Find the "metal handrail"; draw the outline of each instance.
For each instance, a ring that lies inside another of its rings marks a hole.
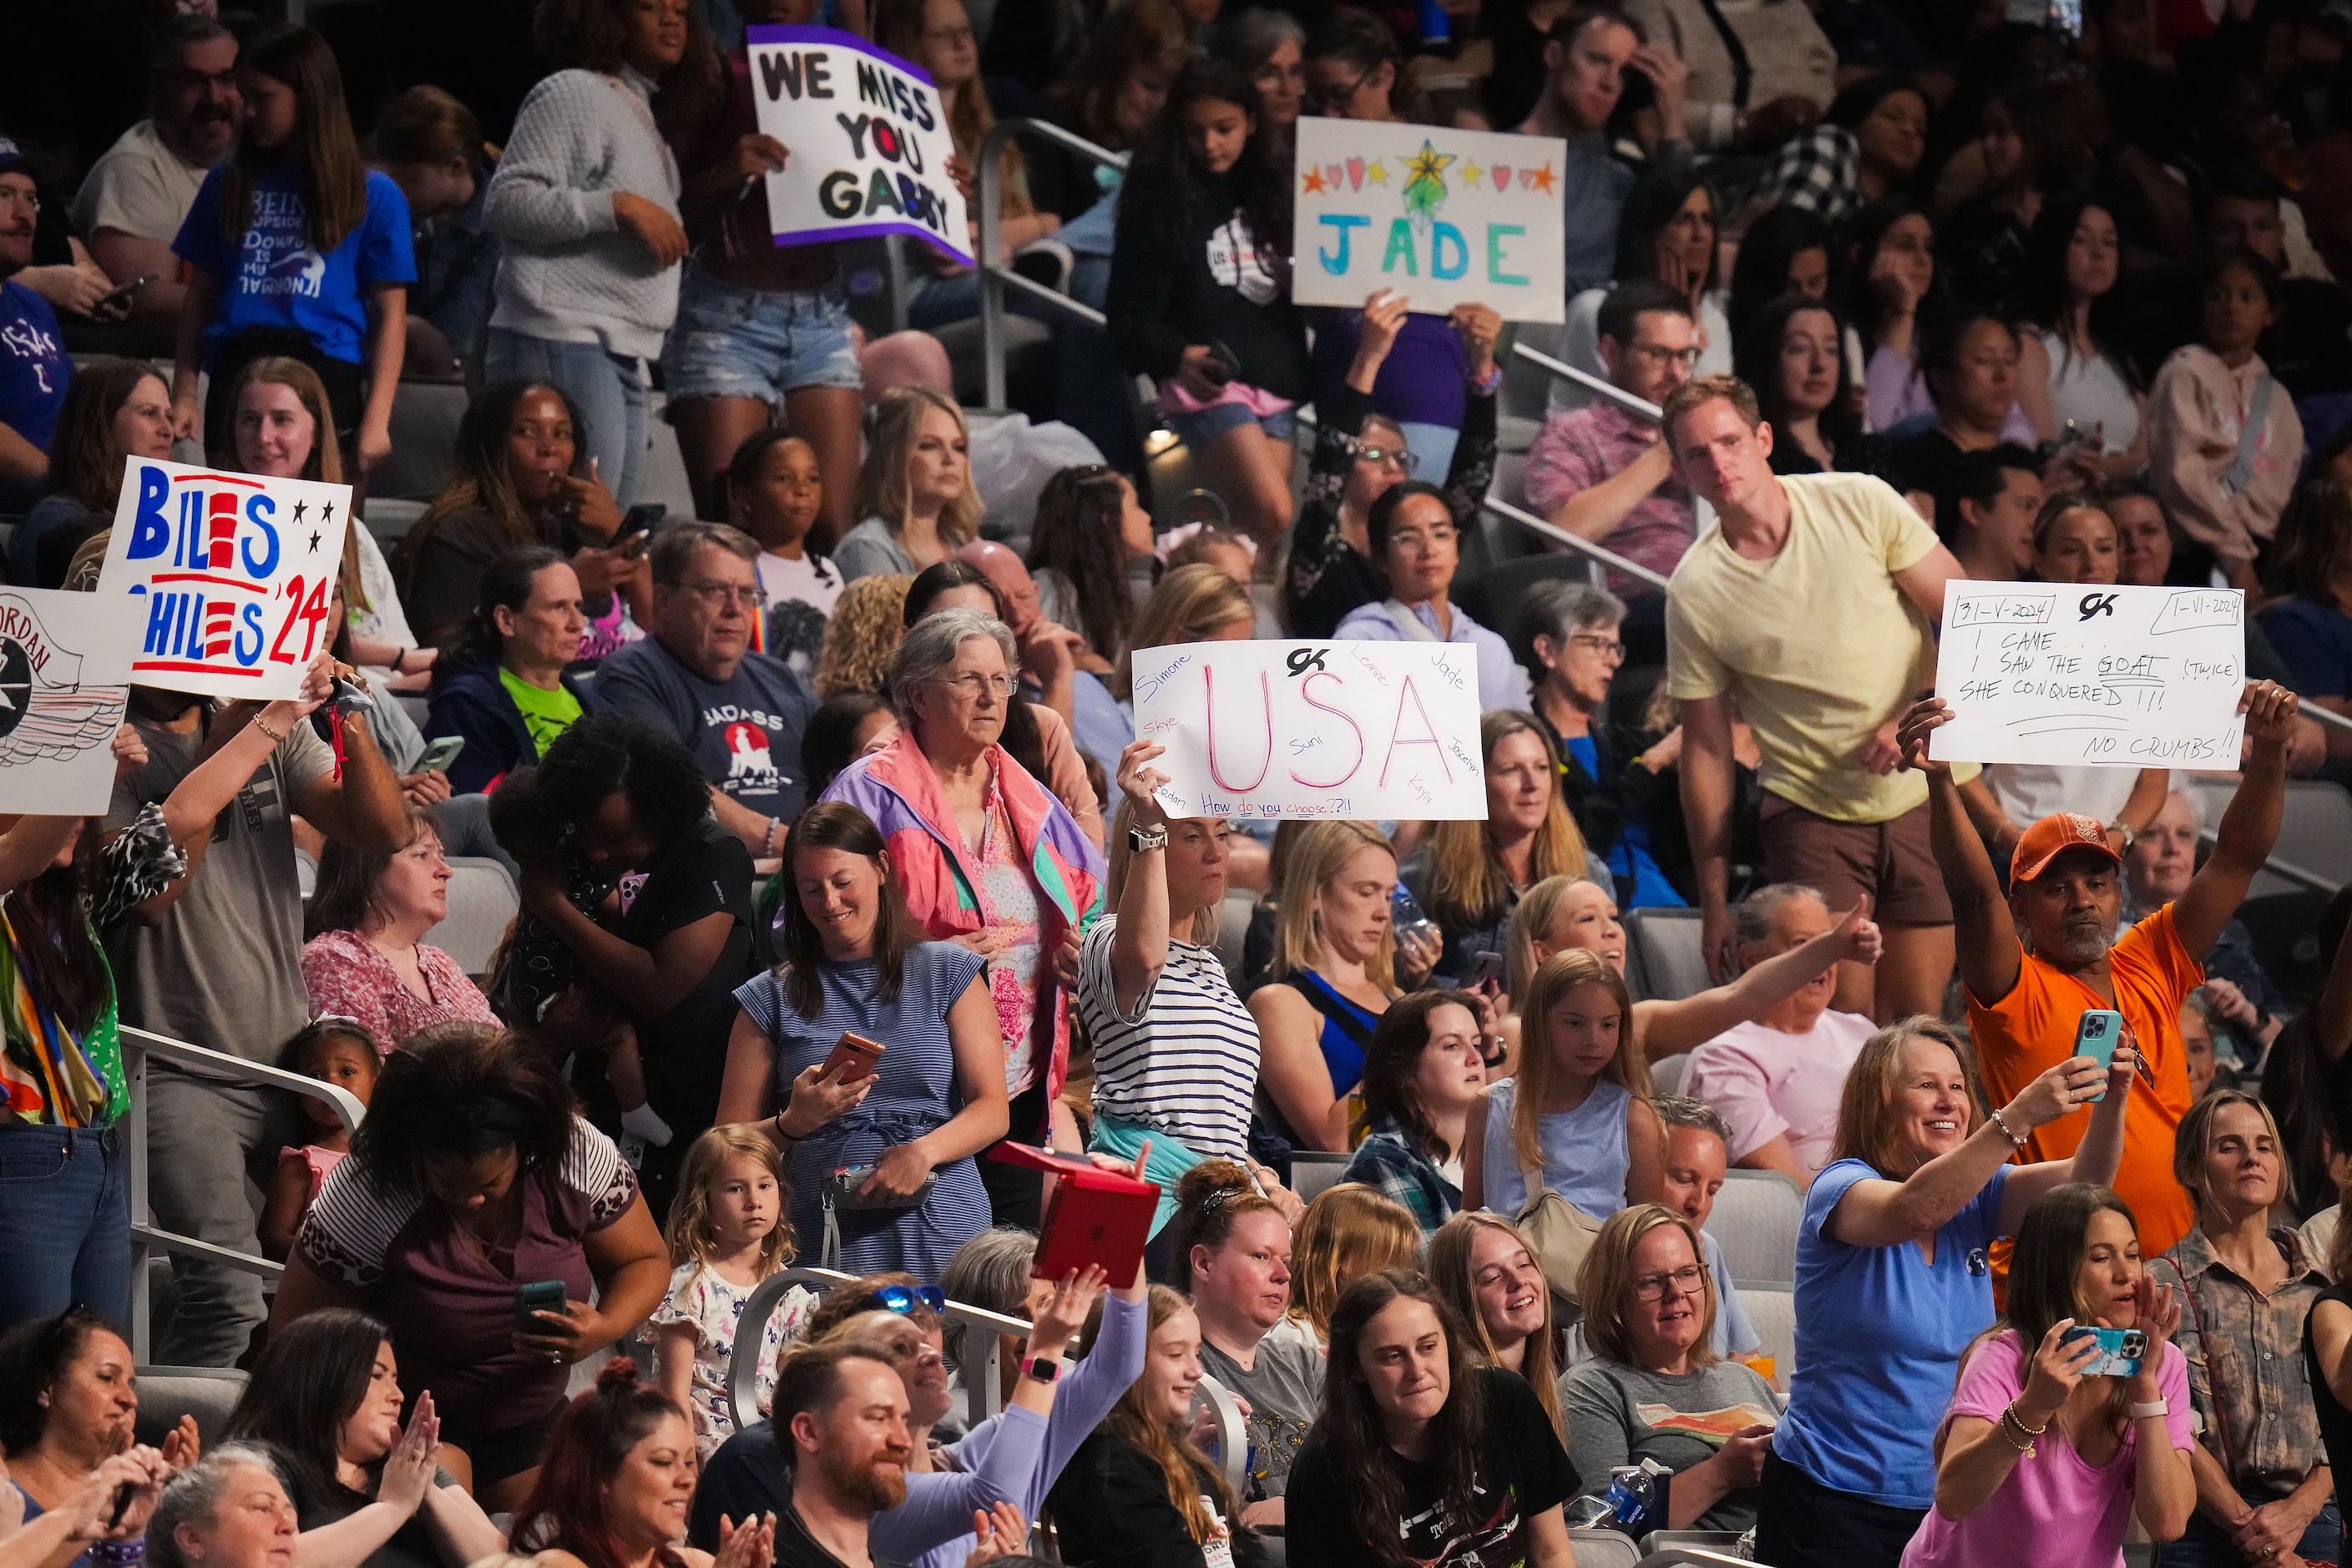
[[[1536,365],[1556,378],[1572,381],[1586,390],[1617,404],[1636,416],[1654,421],[1662,418],[1662,407],[1618,386],[1604,378],[1573,366],[1523,343],[1515,342],[1512,352],[1514,357]]]
[[[1026,132],[1098,164],[1124,170],[1129,166],[1129,154],[1112,152],[1050,121],[1023,116],[1000,121],[982,141],[974,174],[980,205],[976,275],[980,285],[984,403],[990,409],[1001,409],[1005,402],[1004,285],[1009,281],[1061,313],[1107,330],[1104,313],[1014,272],[1007,261],[996,262],[1002,226],[1003,153],[1013,137]]]
[[[1479,502],[1482,509],[1564,544],[1602,564],[1663,590],[1669,584],[1667,577],[1614,552],[1599,544],[1557,526],[1523,509],[1489,494]]]
[[[162,1253],[199,1259],[270,1280],[281,1277],[284,1267],[257,1254],[247,1254],[156,1226],[149,1195],[147,1074],[150,1059],[161,1059],[188,1069],[200,1079],[278,1088],[329,1102],[347,1133],[356,1131],[365,1114],[364,1105],[348,1091],[318,1079],[125,1025],[118,1029],[130,1098],[126,1157],[132,1270],[131,1340],[136,1363],[147,1371],[152,1351],[152,1323],[146,1272],[152,1255]]]

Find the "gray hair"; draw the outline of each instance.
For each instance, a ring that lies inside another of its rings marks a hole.
[[[240,1441],[220,1444],[167,1482],[146,1528],[146,1561],[155,1568],[187,1568],[175,1533],[183,1524],[203,1529],[215,1521],[234,1469],[247,1466],[263,1469],[286,1488],[286,1477],[275,1455],[265,1445]]]
[[[1573,634],[1591,627],[1620,626],[1628,611],[1623,601],[1607,590],[1589,583],[1549,577],[1532,585],[1523,595],[1517,623],[1519,635],[1516,650],[1523,666],[1540,674],[1544,667],[1535,655],[1532,640],[1538,636],[1549,637],[1556,644],[1563,643]]]
[[[729,524],[698,521],[683,521],[656,528],[648,553],[653,583],[661,586],[675,586],[681,584],[696,552],[706,546],[720,549],[755,565],[761,553],[760,546],[749,534]]]
[[[1668,1127],[1686,1127],[1710,1132],[1722,1141],[1727,1152],[1731,1135],[1727,1122],[1714,1107],[1702,1100],[1684,1096],[1658,1096],[1652,1102],[1662,1122]]]
[[[2168,798],[2176,798],[2182,801],[2189,814],[2193,831],[2201,843],[2205,828],[2205,813],[2201,798],[2196,791],[2175,788],[2168,792]]]
[[[1286,12],[1255,5],[1228,19],[1219,29],[1213,54],[1251,74],[1263,66],[1285,42],[1296,42],[1304,49],[1307,36],[1301,23]]]
[[[1017,679],[1020,659],[1013,635],[1003,622],[984,612],[957,607],[928,615],[906,632],[893,657],[886,680],[886,689],[901,722],[912,722],[914,692],[919,684],[937,677],[953,662],[962,644],[976,637],[992,640],[1003,652],[1008,676]]]
[[[224,38],[235,41],[236,34],[215,16],[180,16],[153,34],[149,47],[148,65],[151,74],[158,78],[180,67],[182,50]]]
[[[1780,882],[1757,889],[1739,903],[1735,913],[1735,940],[1740,947],[1760,946],[1773,938],[1778,912],[1788,904],[1799,899],[1811,899],[1828,908],[1826,898],[1816,889],[1798,882]]]
[[[1023,1316],[1037,1237],[1026,1230],[1001,1226],[979,1232],[958,1249],[940,1275],[940,1288],[951,1300],[1013,1316]],[[985,1359],[988,1331],[949,1320],[943,1326],[944,1348],[968,1385]]]

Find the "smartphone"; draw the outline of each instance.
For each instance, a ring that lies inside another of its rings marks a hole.
[[[659,503],[638,503],[630,507],[614,536],[614,547],[628,558],[634,558],[648,545],[652,532],[667,519],[667,508]]]
[[[1460,982],[1461,988],[1466,990],[1473,989],[1491,979],[1498,978],[1503,972],[1504,963],[1503,953],[1490,950],[1481,950],[1473,954],[1469,966]]]
[[[428,742],[417,760],[416,772],[446,771],[463,752],[467,742],[463,736],[443,736]]]
[[[109,1535],[120,1526],[138,1489],[135,1482],[126,1481],[119,1485],[115,1492],[107,1528]]]
[[[159,280],[160,274],[147,274],[108,291],[92,307],[93,312],[127,297],[148,285]]]
[[[2092,1009],[2083,1013],[2078,1023],[2074,1055],[2095,1058],[2104,1069],[2111,1065],[2114,1054],[2122,1038],[2124,1022],[2119,1013],[2105,1009]],[[2105,1090],[2103,1083],[2097,1092],[2089,1098],[2094,1101],[2103,1100]]]
[[[567,1288],[562,1280],[548,1280],[524,1283],[518,1288],[516,1299],[516,1321],[519,1331],[527,1333],[544,1333],[548,1327],[532,1317],[538,1311],[563,1312],[567,1305]]]
[[[872,1075],[885,1049],[884,1044],[845,1030],[824,1060],[820,1076],[830,1076],[844,1083],[858,1081]]]
[[[1220,340],[1213,340],[1210,345],[1212,358],[1202,368],[1202,374],[1213,384],[1222,386],[1232,381],[1238,374],[1240,362],[1238,356]]]
[[[2147,1350],[2146,1331],[2137,1329],[2094,1328],[2077,1325],[2062,1336],[2062,1344],[2073,1344],[2086,1337],[2096,1340],[2103,1352],[2082,1368],[2082,1376],[2136,1376]]]

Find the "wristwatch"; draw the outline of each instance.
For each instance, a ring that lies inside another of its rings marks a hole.
[[[2119,816],[2106,826],[2106,830],[2116,834],[2120,839],[2123,850],[2127,853],[2136,842],[2137,832]]]
[[[1162,824],[1147,827],[1130,826],[1129,830],[1129,841],[1131,853],[1139,854],[1150,851],[1164,849],[1169,840],[1169,833],[1166,826]]]
[[[1023,1372],[1028,1377],[1041,1384],[1050,1384],[1057,1380],[1061,1366],[1059,1360],[1042,1356],[1031,1356],[1023,1363]]]
[[[2135,1403],[2129,1405],[2129,1414],[2135,1419],[2167,1415],[2169,1410],[2168,1400],[2161,1397],[2150,1403]]]

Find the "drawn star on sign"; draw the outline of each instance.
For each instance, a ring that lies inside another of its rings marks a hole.
[[[1310,168],[1304,174],[1304,182],[1303,194],[1321,194],[1327,189],[1320,169]]]
[[[299,525],[301,521],[307,508],[307,501],[298,500],[293,508],[292,518],[293,521]]]
[[[1464,163],[1459,174],[1468,185],[1475,187],[1482,181],[1485,171],[1474,162]]]
[[[321,514],[322,522],[331,524],[334,504],[331,501],[323,505]]]
[[[318,531],[314,531],[310,535],[309,542],[309,552],[316,554],[321,542],[321,534]]]
[[[1541,193],[1548,195],[1552,193],[1555,182],[1555,177],[1547,161],[1538,171],[1534,172],[1531,177],[1534,187]]]
[[[1388,183],[1389,174],[1383,162],[1375,161],[1367,168],[1366,178],[1370,183],[1384,185]]]

